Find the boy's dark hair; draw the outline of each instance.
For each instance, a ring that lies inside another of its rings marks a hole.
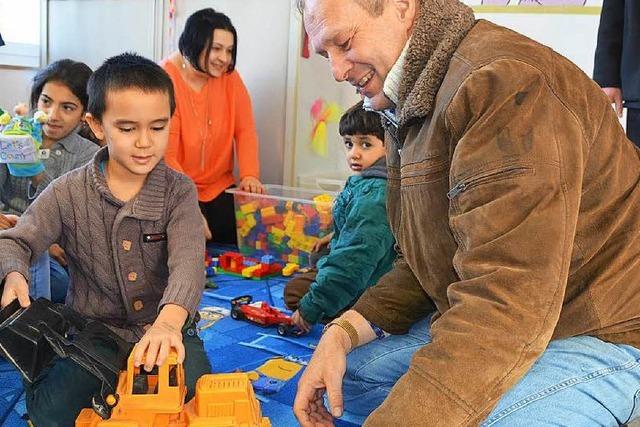
[[[199,63],[199,58],[202,52],[206,51],[207,58],[212,48],[214,30],[219,29],[228,31],[233,34],[234,42],[232,50],[232,61],[227,71],[229,73],[235,69],[237,54],[238,39],[236,30],[228,16],[211,8],[206,8],[194,12],[187,20],[183,31],[180,36],[178,45],[179,51],[190,63],[196,70],[208,74],[208,71],[202,69]]]
[[[154,92],[163,92],[169,96],[170,110],[172,116],[175,109],[175,100],[173,84],[169,76],[159,65],[152,61],[134,53],[124,53],[108,59],[95,71],[89,80],[87,90],[89,95],[89,99],[87,111],[93,115],[97,120],[101,121],[106,108],[106,99],[108,91],[114,91],[135,88],[147,93]]]
[[[83,111],[87,109],[88,98],[87,89],[87,83],[92,73],[91,68],[84,63],[74,61],[70,59],[63,59],[52,63],[37,73],[34,77],[30,97],[30,106],[33,111],[37,108],[37,104],[46,83],[51,82],[58,82],[67,86],[72,93],[81,101]]]
[[[376,113],[371,111],[367,111],[363,109],[363,103],[362,101],[349,108],[342,116],[339,123],[339,133],[341,136],[350,135],[374,135],[384,143],[384,129],[382,125],[380,116]]]

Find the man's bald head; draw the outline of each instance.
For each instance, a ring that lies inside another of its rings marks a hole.
[[[348,0],[354,2],[368,12],[371,16],[376,17],[380,16],[383,13],[386,1],[387,0]],[[301,14],[304,14],[306,4],[306,0],[297,0],[297,7]]]

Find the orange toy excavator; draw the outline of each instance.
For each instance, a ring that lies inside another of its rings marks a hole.
[[[105,403],[112,407],[110,418],[102,419],[93,409],[83,409],[76,420],[76,427],[195,427],[271,427],[269,419],[261,416],[260,404],[255,397],[252,386],[247,374],[241,373],[204,375],[197,381],[195,398],[185,404],[186,390],[183,365],[177,363],[177,354],[173,349],[166,362],[148,373],[138,367],[134,367],[132,350],[127,363],[127,370],[120,373],[116,393],[106,396]]]
[[[129,354],[126,370],[102,358],[81,335],[82,331],[98,331],[108,337],[117,348],[125,353],[130,351],[130,346],[101,323],[84,319],[79,314],[68,307],[40,298],[24,309],[16,299],[0,311],[0,354],[13,364],[27,382],[33,383],[55,356],[66,358],[81,366],[101,381],[101,392],[93,397],[93,409],[83,409],[76,419],[76,427],[205,427],[271,427],[270,421],[261,415],[260,405],[255,396],[247,374],[240,373],[203,375],[197,382],[195,397],[185,405],[186,390],[184,368],[177,361],[177,354],[173,349],[166,362],[148,373],[134,366],[132,350]],[[78,335],[71,341],[67,335],[72,325]],[[117,385],[112,379],[118,374]]]

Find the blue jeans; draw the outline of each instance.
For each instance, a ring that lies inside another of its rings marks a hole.
[[[56,261],[49,256],[48,252],[44,252],[31,266],[30,271],[31,276],[30,289],[30,296],[35,299],[42,297],[55,302],[64,303],[70,279],[67,270]]]
[[[549,346],[524,377],[505,394],[483,423],[482,427],[551,425],[576,427],[587,426],[618,426],[640,416],[640,349],[626,345],[615,345],[590,336],[580,336],[551,341]],[[387,337],[356,349],[348,356],[343,388],[345,411],[345,419],[361,423],[386,397],[395,383],[407,370],[414,352],[431,341],[429,317],[415,324],[407,334]]]

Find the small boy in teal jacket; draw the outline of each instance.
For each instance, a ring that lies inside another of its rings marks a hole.
[[[386,202],[387,175],[385,158],[384,133],[378,114],[364,110],[361,101],[344,113],[339,124],[339,130],[345,145],[347,161],[351,170],[357,174],[348,178],[345,186],[336,199],[333,210],[334,229],[328,254],[318,261],[316,270],[298,276],[287,283],[284,293],[286,306],[295,311],[292,317],[296,325],[307,332],[314,323],[324,318],[332,318],[351,306],[368,287],[375,285],[380,277],[390,270],[395,259],[394,240],[387,218]]]

